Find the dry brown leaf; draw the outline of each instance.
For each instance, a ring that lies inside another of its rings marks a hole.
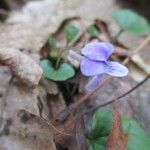
[[[54,119],[58,113],[62,111],[62,110],[66,108],[66,106],[65,102],[61,93],[60,93],[56,95],[54,95],[50,94],[52,95],[48,94],[47,98],[48,96],[48,101],[49,107],[51,108],[50,112],[51,111],[52,118]]]
[[[74,135],[74,140],[75,142],[74,147],[79,150],[87,150],[86,138],[85,133],[84,122],[82,118],[78,120],[78,123],[76,123],[74,131],[75,132]]]
[[[128,141],[128,135],[124,133],[122,128],[121,121],[121,115],[119,109],[120,108],[119,105],[118,101],[116,100],[113,111],[113,127],[111,132],[108,138],[107,143],[107,150],[126,150],[127,145]]]
[[[7,88],[7,90],[5,94],[1,99],[1,103],[3,103],[3,109],[1,105],[1,114],[0,112],[1,118],[14,118],[18,113],[18,111],[23,110],[25,110],[29,112],[30,113],[43,118],[47,120],[50,120],[50,109],[47,103],[47,94],[45,90],[46,89],[41,86],[37,86],[36,88],[29,87],[22,84],[16,80],[14,80],[10,82]]]
[[[59,5],[61,8],[61,4],[57,4],[57,0],[52,1],[48,1],[44,1],[34,2],[30,2],[26,5],[22,8],[24,9],[11,13],[11,14],[6,22],[0,24],[0,33],[1,31],[0,38],[0,61],[6,65],[10,67],[14,74],[16,76],[24,82],[30,85],[37,85],[42,75],[42,70],[40,66],[38,65],[28,56],[19,51],[20,50],[26,51],[25,53],[29,52],[32,53],[31,56],[35,57],[35,54],[38,59],[40,58],[37,54],[43,45],[44,45],[48,38],[50,34],[51,33],[55,31],[59,25],[59,21],[60,22],[66,17],[62,12],[62,15],[56,14],[55,8]],[[53,27],[52,24],[56,24]],[[51,14],[55,14],[54,16]]]
[[[42,78],[40,84],[45,88],[47,93],[49,94],[53,94],[54,95],[58,94],[59,90],[58,92],[57,82],[56,84],[54,81],[49,80],[45,78]]]
[[[53,128],[49,124],[45,124],[42,119],[39,118],[41,117],[48,120],[50,119],[50,111],[48,107],[47,100],[47,95],[45,90],[42,86],[38,86],[34,89],[31,87],[26,86],[22,84],[17,80],[13,80],[13,81],[9,83],[6,94],[3,98],[4,104],[5,104],[3,110],[0,115],[1,115],[0,126],[1,130],[0,131],[0,148],[2,142],[2,147],[3,147],[8,150],[20,150],[20,149],[24,150],[28,149],[35,150],[55,150],[55,145],[53,141]],[[26,111],[22,111],[25,110],[29,112],[23,113]],[[31,113],[32,115],[29,114]]]
[[[3,122],[0,122],[2,124],[0,132],[0,147],[4,148],[4,150],[28,150],[26,149],[33,150],[56,150],[56,148],[53,139],[54,131],[53,127],[47,124],[42,120],[40,118],[25,111],[19,111],[17,116],[16,116],[13,118],[9,118],[1,120]]]
[[[98,6],[97,4],[97,0],[92,0],[94,1],[88,0],[68,0],[64,1],[58,0],[45,0],[41,1],[32,1],[27,3],[21,10],[17,11],[13,11],[10,15],[5,24],[0,24],[0,33],[1,31],[0,37],[1,41],[0,46],[7,47],[11,47],[17,49],[29,50],[33,52],[38,51],[40,50],[47,40],[50,34],[55,33],[55,32],[58,28],[61,22],[67,18],[75,17],[76,15],[89,20],[85,20],[85,24],[93,19],[97,17],[110,19],[111,12],[115,6],[114,5],[113,0],[108,0],[104,2],[106,3],[101,2],[100,1]],[[101,11],[103,10],[108,10],[106,11]]]
[[[57,29],[62,21],[70,15],[71,18],[72,14],[67,14],[66,12],[62,12],[60,15],[58,10],[57,12],[56,9],[63,10],[64,7],[62,2],[59,0],[53,0],[51,1],[47,0],[43,0],[45,1],[40,1],[28,2],[21,10],[12,12],[11,13],[5,24],[0,24],[0,32],[2,33],[0,36],[1,41],[0,46],[1,47],[10,47],[15,49],[19,49],[32,52],[33,53],[39,52],[40,50],[48,39],[51,33],[54,33]]]
[[[8,66],[15,76],[19,78],[21,81],[31,86],[33,86],[37,85],[42,76],[43,71],[42,71],[41,67],[28,56],[25,54],[24,54],[18,50],[10,48],[0,48],[0,62],[3,64]]]

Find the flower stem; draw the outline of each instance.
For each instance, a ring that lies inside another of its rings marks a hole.
[[[124,31],[123,29],[120,29],[116,36],[114,38],[116,41],[119,37]]]
[[[62,49],[62,50],[59,55],[57,59],[55,64],[55,68],[58,69],[59,67],[59,63],[60,65],[61,58],[63,54],[67,49]]]

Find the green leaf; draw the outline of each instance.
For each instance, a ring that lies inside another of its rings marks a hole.
[[[140,126],[137,122],[124,116],[122,118],[122,124],[124,132],[128,133],[130,130],[130,133],[138,135],[138,136],[145,135],[145,132]]]
[[[102,137],[98,138],[94,140],[88,139],[87,142],[88,150],[105,150],[105,146],[107,139],[106,137]]]
[[[48,42],[49,45],[51,50],[55,50],[56,48],[56,39],[52,36],[50,36]]]
[[[88,30],[88,33],[92,36],[98,36],[99,35],[99,31],[96,29],[94,25],[90,25],[92,26],[89,26],[87,32]]]
[[[109,109],[100,109],[102,110],[98,110],[93,116],[92,124],[93,136],[94,138],[108,136],[112,128],[112,111]]]
[[[122,117],[122,124],[124,132],[128,133],[129,137],[128,141],[127,150],[148,150],[150,147],[150,137],[147,136],[144,131],[137,122],[126,117]]]
[[[87,142],[88,150],[105,150],[105,147],[108,135],[110,134],[112,127],[112,111],[109,109],[99,109],[93,116],[92,125],[93,137],[87,140]],[[126,117],[122,117],[122,125],[124,132],[126,132],[128,135],[129,136],[128,141],[127,150],[148,150],[150,147],[150,137],[147,136],[144,131],[137,122],[133,120]]]
[[[43,75],[49,79],[56,81],[64,81],[74,76],[75,72],[72,66],[66,63],[60,64],[60,67],[56,70],[54,69],[50,61],[46,59],[41,61],[40,62],[40,66],[42,67],[43,71]]]
[[[70,25],[68,25],[65,27],[65,31],[67,42],[69,42],[73,40],[77,35],[79,32],[79,30],[76,26],[72,25],[68,24]]]
[[[146,135],[142,137],[143,136],[138,136],[131,134],[129,134],[129,142],[128,140],[127,150],[148,150],[150,147],[150,138],[146,136]]]
[[[121,9],[123,10],[118,10],[113,13],[112,16],[112,17],[121,28],[126,31],[139,35],[144,35],[148,33],[150,28],[149,27],[148,21],[143,17],[132,11],[127,9]]]
[[[87,140],[87,142],[88,150],[105,150],[105,147],[107,139],[108,136],[111,131],[112,127],[112,111],[109,109],[101,109],[97,111],[96,111],[93,116],[92,121],[92,134],[91,138]]]

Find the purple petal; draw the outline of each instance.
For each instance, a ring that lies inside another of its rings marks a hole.
[[[109,43],[103,42],[94,42],[87,44],[82,50],[82,54],[90,59],[100,61],[106,61],[109,57],[114,51],[114,50],[113,46]]]
[[[106,70],[105,73],[106,73],[113,76],[120,77],[126,76],[128,73],[128,68],[121,64],[117,62],[108,61],[106,64],[107,64]]]
[[[94,61],[87,58],[84,58],[81,63],[80,66],[81,71],[83,75],[87,76],[91,76],[101,74],[105,72],[106,64],[107,63],[100,61],[102,62],[98,61]]]
[[[99,85],[102,79],[102,74],[98,75],[97,75],[93,77],[92,78],[86,86],[86,90],[90,91],[96,89]]]

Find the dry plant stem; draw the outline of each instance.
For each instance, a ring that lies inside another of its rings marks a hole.
[[[109,80],[107,79],[108,80],[104,80],[99,87],[98,87],[93,91],[89,92],[78,100],[77,102],[69,106],[69,110],[72,112],[74,112],[75,109],[81,104],[85,101],[91,96],[99,90],[99,88],[103,87],[106,83],[107,84]]]
[[[131,54],[132,56],[136,54],[142,50],[150,41],[150,35],[148,35],[145,39],[133,52],[133,54]]]
[[[58,114],[56,118],[56,120],[62,121],[64,120],[72,113],[83,103],[88,100],[88,98],[94,94],[103,86],[109,82],[112,77],[109,77],[103,81],[100,86],[96,88],[96,89],[92,91],[87,93],[79,99],[79,100],[72,104],[70,106],[59,113]],[[131,57],[127,57],[122,63],[122,64],[126,65],[129,61],[132,56],[136,54],[141,50],[142,50],[145,45],[148,44],[149,40],[150,42],[150,36],[146,37],[144,41],[135,49],[131,55]],[[149,76],[145,79],[143,83],[143,80],[142,83],[141,82],[139,83],[140,85],[137,85],[138,88],[141,84],[142,84],[149,78]],[[112,102],[111,101],[107,104],[104,104],[104,106],[109,104],[110,102],[110,104],[114,102]],[[131,89],[131,93],[133,90],[137,89],[135,88],[132,90]],[[120,97],[119,98],[115,98],[115,99],[119,99]],[[130,92],[128,93],[126,94],[129,94]]]
[[[124,30],[122,29],[120,29],[120,30],[116,36],[114,38],[116,41],[118,39],[121,34],[122,34]]]
[[[148,75],[144,80],[139,83],[129,90],[123,94],[105,103],[99,105],[93,108],[86,112],[85,112],[82,114],[78,116],[78,120],[74,123],[78,123],[76,122],[86,114],[87,115],[88,114],[92,114],[99,109],[106,106],[111,104],[115,102],[117,99],[117,101],[126,96],[138,88],[147,81],[150,77],[150,75]]]
[[[88,100],[89,97],[93,95],[102,87],[106,84],[108,83],[111,78],[109,77],[101,83],[101,85],[94,90],[90,92],[87,93],[79,99],[79,100],[72,104],[68,107],[59,113],[58,114],[55,120],[62,121],[64,120],[72,113],[83,103]]]
[[[52,127],[54,130],[55,132],[56,130],[56,133],[67,136],[71,136],[71,135],[61,131],[58,129],[51,123],[44,119],[45,118],[40,117],[40,119],[48,125]]]
[[[115,102],[116,98],[118,100],[126,96],[135,90],[143,84],[150,78],[150,73],[144,80],[139,83],[129,90],[123,94],[107,102],[103,104],[101,104],[96,107],[92,109],[85,113],[93,113],[100,108],[104,107]]]
[[[133,56],[140,52],[150,41],[150,35],[148,35],[142,43],[134,50],[132,51],[134,52],[131,52],[130,56],[129,56],[121,63],[123,64],[125,64],[123,65],[127,64],[132,57]]]
[[[4,65],[8,66],[15,76],[21,80],[23,82],[30,86],[34,86],[37,85],[42,76],[42,71],[41,67],[28,56],[25,54],[16,49],[8,48],[1,48],[0,51],[0,62]]]
[[[100,21],[96,19],[95,22],[95,23],[99,29],[111,43],[112,42],[114,41],[107,30],[102,24],[101,21]]]

